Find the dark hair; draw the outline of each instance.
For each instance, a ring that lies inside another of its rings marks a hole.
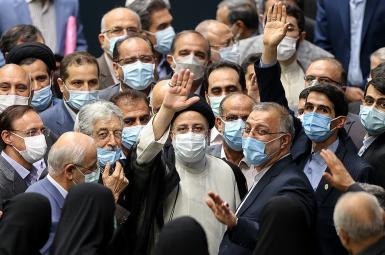
[[[5,130],[15,130],[15,127],[13,127],[13,122],[20,118],[24,116],[24,114],[30,111],[36,112],[32,106],[26,105],[14,105],[7,107],[0,115],[0,134]],[[0,148],[3,149],[6,147],[6,144],[2,139],[0,136]]]
[[[347,74],[341,62],[334,58],[330,57],[320,57],[322,58],[318,58],[312,61],[311,64],[320,61],[326,61],[332,64],[338,69],[339,69],[340,73],[340,80],[341,86],[344,86],[347,82]]]
[[[247,28],[252,29],[258,29],[259,20],[256,5],[251,1],[229,0],[225,0],[218,5],[218,7],[222,7],[225,6],[229,9],[228,17],[227,17],[230,24],[234,24],[235,22],[239,20],[243,22]]]
[[[289,16],[294,17],[297,21],[299,32],[303,32],[305,29],[305,17],[303,11],[295,4],[286,4],[286,8],[287,16]]]
[[[175,47],[176,43],[179,39],[185,35],[190,34],[194,34],[196,35],[206,42],[207,44],[208,52],[207,50],[208,58],[209,60],[211,56],[210,45],[207,39],[200,33],[194,30],[185,30],[181,32],[177,33],[172,43],[170,53],[173,54],[175,53]]]
[[[238,74],[239,80],[240,85],[242,90],[245,91],[246,89],[245,73],[241,67],[241,66],[235,63],[227,61],[221,61],[210,64],[208,67],[205,74],[203,84],[204,91],[208,91],[209,86],[209,82],[208,82],[210,74],[216,70],[228,68],[234,70]]]
[[[3,33],[0,40],[0,49],[1,51],[4,55],[9,52],[12,48],[16,46],[18,42],[26,43],[27,42],[37,42],[38,37],[39,37],[43,38],[42,34],[39,29],[32,25],[31,25],[22,24],[12,27]]]
[[[251,53],[253,54],[249,54],[243,61],[241,65],[242,68],[245,73],[247,72],[247,69],[250,64],[254,64],[255,63],[258,61],[259,62],[262,55],[262,53]]]
[[[59,75],[61,79],[65,80],[67,79],[69,75],[67,71],[70,66],[75,65],[82,65],[89,64],[94,65],[97,67],[98,77],[100,73],[99,65],[95,57],[90,54],[86,52],[74,52],[64,57],[60,64],[60,75]]]
[[[32,57],[31,57],[24,59],[19,62],[18,65],[30,65],[34,63],[35,61],[40,60],[40,59]],[[50,71],[49,68],[46,63],[42,60],[44,64],[45,64],[47,73],[50,75]]]
[[[121,92],[112,97],[110,100],[113,104],[117,105],[120,100],[135,101],[144,101],[149,108],[149,102],[147,96],[147,95],[142,92],[132,89],[128,89],[123,92]]]
[[[317,84],[308,88],[308,92],[309,92],[308,96],[306,97],[306,101],[311,92],[316,92],[324,94],[333,104],[335,113],[335,117],[344,116],[348,115],[348,105],[346,101],[345,100],[344,92],[338,87],[334,85],[323,83],[321,84]]]
[[[126,36],[118,40],[115,45],[113,51],[113,59],[116,63],[118,61],[120,57],[120,53],[119,51],[120,47],[123,42],[134,38],[138,38],[143,40],[147,43],[153,54],[154,54],[155,51],[151,42],[148,38],[148,37],[140,33],[136,32],[129,32]]]
[[[367,92],[369,86],[371,85],[382,94],[384,94],[385,96],[385,77],[381,76],[376,76],[378,77],[375,77],[368,82],[365,89],[365,97]]]
[[[307,97],[309,93],[309,88],[306,88],[302,90],[299,95],[299,99],[307,99]]]
[[[371,70],[371,77],[372,79],[376,77],[380,76],[385,78],[385,63],[382,63],[380,64],[375,68]]]
[[[166,9],[168,9],[168,7],[164,1],[160,0],[152,0],[145,9],[143,6],[142,1],[136,1],[131,5],[129,7],[139,15],[143,31],[144,30],[149,30],[151,25],[152,19],[151,17],[154,12]]]

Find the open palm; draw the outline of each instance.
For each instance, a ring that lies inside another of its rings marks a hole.
[[[276,4],[275,4],[268,10],[267,17],[267,21],[265,25],[264,30],[263,41],[264,45],[268,45],[277,46],[285,36],[289,25],[286,21],[287,16],[286,11],[286,7],[280,2]]]

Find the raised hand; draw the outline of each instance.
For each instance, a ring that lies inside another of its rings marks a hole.
[[[350,186],[354,184],[354,181],[347,170],[343,164],[332,151],[323,149],[320,153],[321,156],[327,165],[331,173],[325,172],[324,171],[323,176],[330,185],[343,192],[347,191]]]
[[[281,3],[283,2],[278,2],[273,5],[267,12],[267,21],[264,28],[263,41],[265,46],[277,47],[278,45],[286,35],[288,29],[289,23],[286,23],[287,14],[286,11],[286,7]]]
[[[112,191],[115,201],[116,202],[118,201],[120,194],[127,186],[129,182],[127,178],[125,176],[122,165],[117,161],[114,171],[110,176],[110,171],[111,167],[109,163],[106,166],[102,175],[102,178],[104,186],[108,188]]]
[[[199,101],[199,97],[195,97],[189,98],[188,97],[190,93],[193,81],[193,74],[187,69],[182,69],[179,73],[175,73],[169,83],[169,86],[163,101],[162,107],[164,107],[169,110],[172,110],[173,112],[177,112],[185,109],[191,105]]]
[[[212,192],[207,193],[209,197],[210,198],[206,199],[206,203],[210,209],[211,209],[218,221],[226,225],[230,228],[234,227],[237,223],[237,218],[235,214],[230,210],[228,203],[222,200],[219,195]]]

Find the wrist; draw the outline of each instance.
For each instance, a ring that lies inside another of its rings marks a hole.
[[[238,217],[236,217],[235,214],[231,222],[228,226],[229,229],[231,229],[235,227],[238,223]]]

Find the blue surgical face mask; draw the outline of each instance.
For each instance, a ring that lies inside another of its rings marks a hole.
[[[219,115],[219,110],[220,104],[223,99],[226,96],[209,96],[210,105],[215,116],[218,117]]]
[[[330,129],[331,122],[332,120],[330,117],[320,114],[313,112],[309,112],[311,113],[304,113],[303,118],[302,125],[306,134],[309,138],[311,140],[314,142],[322,142],[326,140],[333,134],[333,130]]]
[[[134,144],[138,141],[140,133],[144,126],[142,125],[138,125],[136,126],[132,126],[123,128],[122,135],[122,143],[125,148],[130,149],[132,148]]]
[[[237,151],[242,151],[242,133],[243,129],[245,126],[245,122],[241,119],[237,119],[237,120],[231,121],[227,121],[227,122],[223,121],[225,126],[224,129],[224,134],[223,136],[226,143],[232,150]]]
[[[109,48],[108,52],[110,55],[112,59],[113,56],[113,52],[116,42],[121,39],[126,37],[126,35],[121,35],[123,36],[119,36],[107,39],[109,40]]]
[[[122,68],[124,77],[123,78],[123,82],[131,88],[137,90],[143,90],[147,88],[154,80],[154,76],[155,64],[151,63],[143,63],[140,61],[138,61],[134,63],[121,66]]]
[[[98,166],[97,170],[94,171],[88,174],[84,174],[79,168],[78,170],[84,177],[84,182],[87,183],[98,183],[100,176],[100,169]]]
[[[274,154],[279,152],[279,150],[270,155],[269,155],[265,153],[266,145],[271,142],[276,140],[282,137],[283,135],[280,136],[271,140],[267,142],[264,142],[251,137],[242,137],[242,143],[243,153],[245,157],[246,161],[253,165],[258,166],[262,165],[263,164],[269,160]]]
[[[49,85],[39,90],[34,91],[33,97],[31,103],[31,104],[36,110],[40,112],[48,108],[52,101],[52,96],[51,85]]]
[[[155,33],[156,38],[157,42],[155,46],[154,45],[155,50],[164,55],[169,53],[171,49],[172,41],[173,41],[175,36],[175,32],[172,26],[170,26],[168,27]]]
[[[361,122],[367,131],[369,135],[370,135],[374,136],[379,135],[385,132],[385,112],[379,110],[374,107],[370,107],[361,105],[360,107],[360,111],[359,115],[360,115]]]
[[[107,163],[110,163],[110,165],[114,164],[116,161],[120,159],[121,155],[121,149],[111,150],[106,149],[97,147],[97,156],[99,165],[104,167],[105,165],[106,167]]]
[[[68,90],[69,94],[69,98],[70,99],[66,100],[67,104],[77,110],[80,110],[82,106],[92,103],[98,100],[98,91],[82,91]]]

